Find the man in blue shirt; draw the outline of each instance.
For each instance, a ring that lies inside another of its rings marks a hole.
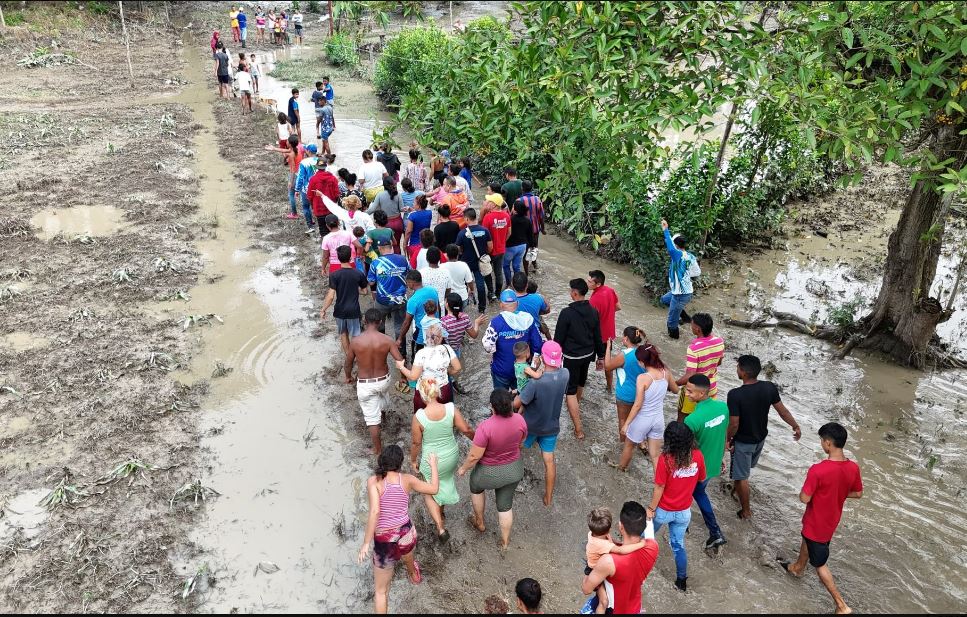
[[[324,76],[322,81],[323,85],[323,92],[325,93],[325,97],[330,103],[334,103],[334,92],[333,88],[330,83],[330,79],[328,76]]]
[[[540,316],[545,315],[550,313],[550,309],[544,297],[538,293],[527,293],[528,277],[523,271],[514,273],[511,279],[511,285],[517,297],[518,307],[518,311],[527,313],[531,315],[536,323],[540,324]]]
[[[661,297],[660,301],[664,305],[669,307],[667,318],[667,327],[669,338],[678,339],[680,322],[686,305],[692,299],[693,287],[690,272],[695,261],[694,257],[684,250],[686,243],[682,236],[677,236],[673,239],[670,233],[667,221],[662,219],[661,224],[663,231],[665,245],[670,258],[668,277],[670,291]]]
[[[409,268],[405,258],[393,252],[392,241],[382,238],[377,245],[379,256],[371,263],[367,279],[375,292],[375,307],[379,310],[384,322],[388,316],[392,315],[394,326],[394,335],[398,340],[402,339],[402,327],[405,315],[407,286],[405,276]],[[400,353],[405,356],[405,346],[400,346]]]
[[[461,248],[461,260],[467,263],[474,277],[477,296],[478,312],[485,313],[487,298],[485,291],[485,276],[481,271],[480,264],[481,258],[485,255],[489,256],[493,249],[493,243],[489,231],[477,223],[477,214],[475,209],[469,207],[463,212],[467,225],[458,235],[456,243]]]
[[[242,7],[239,7],[237,17],[240,33],[240,37],[242,45],[242,48],[246,48],[247,28],[247,18]]]
[[[397,338],[397,344],[401,350],[404,349],[405,336],[411,324],[415,325],[414,330],[411,361],[418,351],[424,347],[423,331],[420,326],[426,314],[424,306],[427,300],[438,301],[438,295],[436,289],[429,287],[424,287],[422,283],[422,276],[418,270],[408,270],[405,276],[406,287],[414,292],[406,302],[406,313],[400,333]],[[439,317],[439,310],[432,316]]]
[[[310,235],[314,233],[315,227],[311,206],[311,200],[307,193],[308,184],[310,179],[317,172],[317,146],[314,144],[306,144],[304,148],[306,155],[300,163],[297,173],[294,185],[294,189],[301,196],[302,208],[307,227],[306,235]]]
[[[485,332],[482,342],[483,349],[492,355],[491,366],[492,381],[494,389],[510,389],[517,386],[514,370],[515,356],[513,352],[514,345],[519,341],[528,342],[532,355],[540,355],[543,343],[537,324],[530,314],[518,311],[517,297],[514,291],[506,289],[499,296],[501,312],[491,320]]]

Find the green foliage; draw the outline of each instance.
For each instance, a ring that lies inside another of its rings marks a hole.
[[[96,1],[90,1],[86,3],[87,11],[88,9],[92,15],[104,15],[110,13],[114,8],[109,2]]]
[[[448,35],[435,26],[413,28],[405,28],[389,39],[377,61],[374,72],[374,86],[378,95],[388,103],[396,105],[404,95],[417,96],[432,84],[446,70],[447,51],[450,43]]]
[[[26,21],[25,17],[23,12],[17,11],[9,14],[5,14],[5,20],[8,27],[23,25]]]
[[[856,313],[864,305],[862,300],[858,299],[846,302],[831,308],[828,315],[827,320],[828,324],[834,327],[837,332],[838,340],[845,340],[856,327]]]
[[[300,4],[299,0],[292,0],[291,5],[291,10],[296,11],[300,10]]]
[[[359,65],[360,59],[357,49],[357,43],[355,39],[348,35],[343,33],[336,33],[325,41],[325,55],[328,62],[337,67],[347,66],[352,67]]]
[[[320,13],[320,8],[318,0],[308,0],[307,5],[306,11],[309,13]]]

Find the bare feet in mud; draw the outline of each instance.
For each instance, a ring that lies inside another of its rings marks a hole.
[[[802,577],[802,569],[796,569],[795,563],[790,562],[777,558],[777,561],[782,568],[789,574],[797,578]]]
[[[552,504],[552,496],[546,494],[543,498],[543,503],[546,507],[550,507]]]
[[[582,431],[575,431],[575,435],[576,439],[580,440],[584,440],[586,436],[584,432]]]
[[[474,515],[470,515],[467,519],[467,522],[478,531],[482,533],[486,531],[485,525],[482,521],[478,521]]]
[[[750,511],[746,511],[741,510],[737,511],[737,517],[740,519],[744,520],[748,520],[752,518],[752,512]]]

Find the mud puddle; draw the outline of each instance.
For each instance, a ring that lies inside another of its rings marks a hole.
[[[238,194],[233,165],[218,155],[211,92],[195,62],[189,62],[191,87],[180,98],[190,105],[200,129],[195,144],[197,170],[201,178],[201,217],[217,217],[216,237],[198,243],[205,265],[201,284],[189,291],[190,301],[165,305],[161,309],[191,315],[217,315],[224,323],[210,318],[206,324],[191,325],[202,339],[203,349],[177,377],[186,383],[212,378],[201,421],[202,445],[211,456],[203,481],[222,495],[207,505],[205,519],[191,536],[204,552],[203,562],[177,564],[187,576],[206,563],[217,582],[206,594],[204,607],[211,611],[338,610],[344,603],[331,604],[335,598],[347,597],[359,581],[340,572],[354,566],[336,558],[347,551],[340,547],[340,536],[354,528],[355,505],[361,497],[362,485],[344,467],[342,449],[365,436],[345,433],[341,424],[329,422],[328,412],[348,401],[345,395],[320,394],[319,373],[339,350],[334,340],[313,337],[317,319],[300,285],[295,247],[282,247],[271,253],[254,245],[243,215],[234,209]],[[317,251],[317,238],[304,238],[306,250]]]
[[[15,331],[0,337],[0,348],[8,349],[17,352],[32,350],[48,346],[51,342],[49,339],[30,332],[22,331]]]
[[[43,524],[49,516],[49,512],[38,503],[49,493],[47,489],[41,488],[23,492],[3,504],[2,511],[3,516],[0,520],[0,542],[9,541],[17,532],[22,533],[24,538],[29,540],[35,537],[41,532]]]
[[[70,237],[84,235],[95,237],[100,237],[112,235],[123,229],[128,224],[124,220],[125,211],[116,207],[107,205],[98,206],[76,206],[43,210],[32,217],[31,222],[32,227],[38,228],[37,237],[48,242],[60,234]]]

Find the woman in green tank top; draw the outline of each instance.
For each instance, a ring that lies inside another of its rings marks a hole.
[[[434,378],[419,380],[418,388],[424,401],[431,401],[425,407],[417,411],[412,420],[412,447],[410,452],[411,464],[414,470],[429,469],[428,457],[432,452],[438,456],[438,469],[440,484],[439,491],[433,496],[425,495],[426,507],[435,523],[439,539],[444,542],[450,538],[445,528],[444,506],[456,504],[459,500],[454,475],[459,462],[459,450],[454,433],[455,428],[472,440],[475,432],[467,423],[459,411],[452,403],[442,404],[438,402],[441,386]]]

